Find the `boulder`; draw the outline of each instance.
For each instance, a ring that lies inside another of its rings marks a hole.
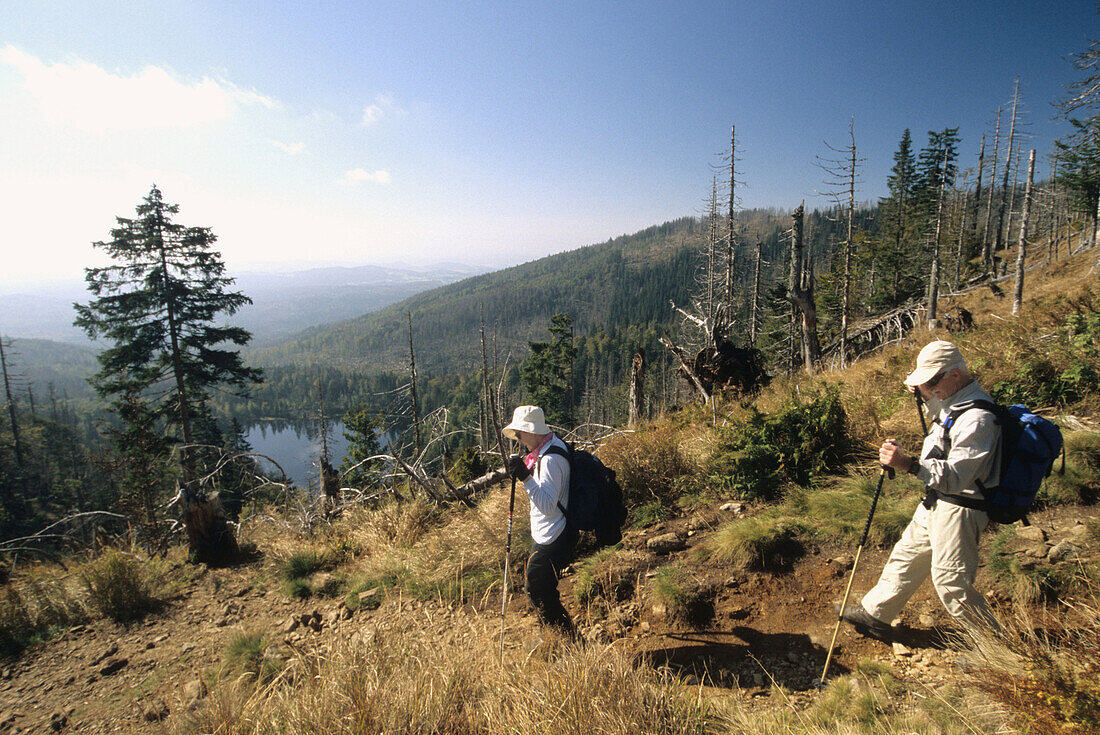
[[[1024,540],[1039,542],[1043,542],[1047,541],[1047,535],[1045,531],[1037,526],[1033,525],[1029,526],[1024,526],[1016,529],[1015,534],[1016,538]]]
[[[148,704],[144,707],[142,717],[145,722],[158,722],[164,720],[168,715],[170,710],[168,706],[163,700],[157,699]]]
[[[128,665],[128,659],[124,657],[112,657],[102,662],[98,672],[102,676],[108,676],[116,673]]]
[[[1053,564],[1070,558],[1076,555],[1078,550],[1076,545],[1067,539],[1060,542],[1052,547],[1047,554],[1047,560]]]
[[[647,542],[647,548],[658,554],[665,554],[685,548],[686,542],[684,538],[675,532],[671,532],[650,538]]]

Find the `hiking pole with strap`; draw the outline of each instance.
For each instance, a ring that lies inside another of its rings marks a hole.
[[[842,601],[839,608],[837,620],[819,685],[824,685],[841,623],[843,619],[843,613],[846,607],[862,551],[867,540],[873,517],[882,489],[884,480],[888,475],[892,480],[895,474],[893,468],[881,466],[876,489],[860,542],[854,559],[852,568]]]

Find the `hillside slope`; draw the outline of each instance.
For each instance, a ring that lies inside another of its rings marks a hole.
[[[503,352],[540,336],[553,313],[571,312],[579,334],[595,325],[616,326],[628,322],[668,321],[668,299],[683,300],[691,285],[697,258],[699,223],[694,218],[684,218],[616,239],[471,278],[423,293],[367,316],[333,325],[321,325],[277,346],[249,353],[257,364],[328,365],[365,372],[404,370],[408,360],[408,313],[412,315],[414,338],[419,345],[418,362],[426,370],[445,368],[451,372],[465,372],[480,364],[478,330],[483,312],[487,329],[495,333]]]
[[[501,630],[501,560],[510,488],[496,486],[471,509],[436,511],[418,502],[354,508],[336,524],[298,533],[300,515],[255,513],[242,522],[240,539],[260,549],[252,559],[230,570],[187,567],[176,550],[168,562],[149,562],[165,607],[125,626],[94,615],[6,663],[0,673],[0,730],[173,733],[284,731],[288,733],[402,731],[446,732],[589,731],[598,716],[602,732],[976,733],[1096,731],[1069,708],[1070,727],[1056,720],[1027,724],[1048,701],[1087,708],[1087,701],[1024,699],[1018,711],[992,705],[983,688],[1036,669],[1010,657],[1011,672],[966,674],[947,615],[927,585],[907,606],[898,624],[899,645],[887,646],[842,626],[829,688],[816,688],[836,618],[830,606],[842,595],[867,499],[865,486],[848,496],[864,504],[837,512],[858,519],[846,537],[796,536],[798,549],[773,568],[756,569],[708,560],[706,550],[731,524],[774,522],[776,505],[759,501],[727,505],[720,490],[703,488],[672,506],[664,519],[638,522],[617,550],[579,558],[562,580],[563,597],[588,643],[576,648],[544,639],[520,588],[527,515],[517,507],[511,599],[506,603],[502,662],[497,659]],[[985,534],[978,584],[1010,627],[1043,634],[1046,650],[1089,634],[1070,608],[1032,583],[1053,584],[1055,570],[1091,568],[1100,558],[1100,513],[1095,506],[1054,504],[1032,515],[1032,530],[1016,527]],[[1032,294],[1045,299],[1014,324],[1005,298],[980,289],[957,297],[976,317],[975,329],[955,336],[987,382],[1009,375],[1026,348],[1048,351],[1061,304],[1088,301],[1095,255],[1090,252],[1034,272]],[[870,444],[892,435],[910,444],[919,438],[919,425],[899,383],[928,334],[919,331],[842,371],[796,383],[807,394],[823,381],[840,385],[854,435]],[[688,411],[616,440],[644,462],[654,455],[637,450],[676,444],[687,454],[703,455],[715,439],[708,413]],[[20,566],[8,588],[45,594],[81,574],[46,566]],[[920,491],[900,478],[888,485],[875,527],[912,510]],[[889,550],[889,535],[880,535],[863,554],[854,581],[857,594],[872,584]],[[295,557],[326,560],[302,579],[313,599],[289,598],[281,577]],[[1065,427],[1095,424],[1094,394],[1074,403]],[[770,387],[755,403],[764,412],[791,398],[795,383]],[[694,601],[683,610],[662,585],[671,579]],[[843,477],[817,480],[805,496],[853,481]],[[602,591],[582,604],[581,589],[594,584]],[[874,466],[848,468],[856,476],[874,476]],[[722,407],[734,423],[746,406]],[[1065,588],[1085,599],[1095,609],[1095,593]],[[621,446],[608,457],[630,457]],[[1098,485],[1095,469],[1083,482]]]

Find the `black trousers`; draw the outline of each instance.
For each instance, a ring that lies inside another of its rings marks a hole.
[[[557,587],[558,577],[563,569],[572,561],[577,534],[566,528],[554,541],[546,545],[533,543],[532,552],[527,562],[525,584],[525,590],[535,608],[542,623],[557,628],[567,635],[572,636],[574,631],[572,620],[561,602]]]

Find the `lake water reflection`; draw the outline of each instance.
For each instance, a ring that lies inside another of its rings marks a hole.
[[[316,426],[295,425],[289,422],[265,421],[249,427],[245,435],[254,452],[268,456],[280,465],[294,484],[300,487],[317,486],[319,472],[318,467],[322,444],[320,434]],[[328,438],[328,444],[330,460],[334,466],[339,466],[347,450],[348,443],[343,434],[344,427],[342,422],[335,422]],[[265,468],[275,476],[279,471],[268,462],[260,459]]]

